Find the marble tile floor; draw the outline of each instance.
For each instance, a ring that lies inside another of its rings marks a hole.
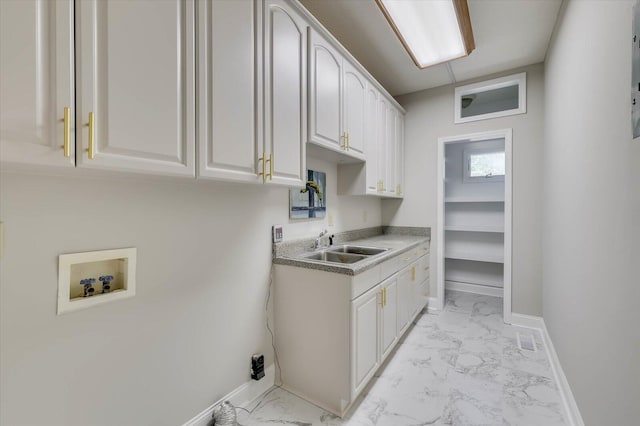
[[[507,325],[502,322],[502,299],[459,292],[447,292],[445,308],[438,316],[424,313],[417,317],[413,325],[343,420],[280,388],[272,388],[248,408],[252,413],[238,410],[238,423],[244,426],[273,425],[318,426],[340,426],[487,425],[548,426],[565,425],[560,394],[553,377],[548,355],[540,334],[534,330]],[[537,352],[518,349],[517,332],[534,336]]]

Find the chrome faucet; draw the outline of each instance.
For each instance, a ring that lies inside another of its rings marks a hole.
[[[323,236],[327,234],[328,234],[328,230],[326,229],[320,233],[318,238],[315,239],[314,244],[314,249],[317,249],[321,247],[321,241]]]

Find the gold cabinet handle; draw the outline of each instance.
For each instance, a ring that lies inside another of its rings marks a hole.
[[[381,307],[384,307],[384,290],[380,290],[379,294],[380,296],[380,302],[379,302]]]
[[[383,289],[384,301],[384,306],[386,306],[387,302],[387,288],[385,288]]]
[[[349,137],[349,133],[346,133],[346,150],[349,151],[350,149],[350,143],[349,145],[350,140]]]
[[[341,136],[341,138],[344,142],[341,146],[341,147],[343,150],[347,150],[347,133],[345,132],[343,132]]]
[[[63,126],[64,128],[63,133],[64,131],[63,143],[64,157],[70,157],[70,107],[65,107],[64,110]]]
[[[88,159],[93,160],[95,157],[95,115],[93,112],[89,112],[88,121]]]
[[[272,181],[273,175],[273,153],[270,153],[269,159],[267,160],[265,160],[269,162],[269,180]]]
[[[262,163],[261,173],[260,171],[257,175],[262,176],[263,184],[266,180],[265,165],[266,161],[264,153],[263,154],[258,160]]]
[[[416,277],[415,267],[414,265],[411,269],[411,280],[414,281],[415,281]]]

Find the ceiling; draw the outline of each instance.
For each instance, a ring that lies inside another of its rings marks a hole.
[[[476,48],[470,56],[422,70],[417,68],[382,14],[374,0],[300,0],[303,5],[330,31],[373,76],[394,96],[458,82],[544,61],[562,0],[468,0]]]

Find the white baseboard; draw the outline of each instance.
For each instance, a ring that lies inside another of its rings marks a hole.
[[[552,370],[558,387],[559,387],[562,400],[568,420],[569,424],[575,426],[585,426],[569,384],[561,366],[560,362],[543,319],[541,332],[544,342],[548,350]]]
[[[550,363],[554,379],[559,389],[566,419],[571,426],[584,426],[584,422],[579,411],[578,407],[563,370],[543,318],[541,317],[515,313],[511,314],[511,324],[517,326],[535,329],[540,332],[545,346],[550,359]]]
[[[544,326],[544,321],[542,317],[522,314],[513,313],[511,315],[511,324],[515,326],[537,329],[543,332]]]
[[[212,417],[212,413],[214,408],[221,403],[228,400],[236,407],[244,407],[246,406],[272,387],[274,386],[275,380],[275,368],[273,364],[265,369],[265,377],[259,381],[251,380],[241,385],[211,405],[194,417],[182,425],[185,426],[206,426],[210,421]]]
[[[465,283],[453,281],[445,281],[445,289],[447,290],[460,291],[464,292],[477,294],[498,297],[503,297],[504,293],[504,289],[502,288],[488,286],[476,284],[469,283]]]
[[[440,300],[436,298],[432,297],[430,297],[428,302],[427,309],[427,313],[432,314],[436,314],[440,312],[439,305],[440,307]]]

